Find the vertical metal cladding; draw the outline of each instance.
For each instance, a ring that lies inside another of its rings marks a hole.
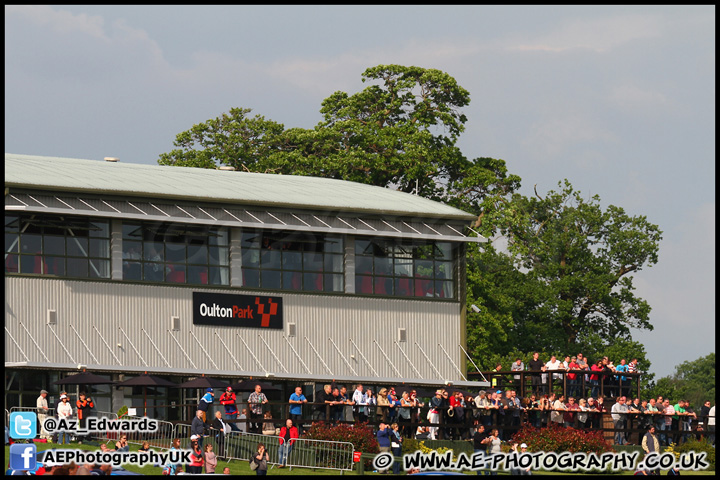
[[[133,369],[171,368],[185,374],[232,371],[242,375],[249,371],[256,374],[272,373],[276,376],[310,375],[325,376],[332,374],[335,378],[372,377],[417,379],[416,369],[427,380],[459,379],[459,374],[437,344],[443,346],[457,366],[461,366],[459,303],[416,300],[261,292],[257,294],[283,297],[285,327],[281,330],[193,325],[192,291],[200,291],[230,294],[254,294],[246,290],[196,288],[20,277],[6,277],[6,328],[32,363],[95,365]],[[21,362],[26,360],[12,341],[6,336],[6,362]],[[57,310],[57,326],[47,326],[47,309]],[[396,344],[398,327],[407,329],[407,343]],[[296,337],[287,337],[287,323],[296,323]],[[174,315],[179,317],[180,331],[171,331],[171,319]],[[420,350],[420,346],[433,361],[432,367]],[[309,368],[310,374],[298,359],[293,348]],[[415,367],[409,365],[399,348],[403,350]],[[75,332],[82,336],[85,346]]]

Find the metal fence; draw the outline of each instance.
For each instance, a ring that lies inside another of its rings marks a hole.
[[[135,444],[142,445],[143,442],[147,441],[151,447],[158,449],[170,449],[172,445],[171,443],[174,436],[174,425],[170,422],[160,420],[156,420],[158,427],[155,432],[125,431],[118,431],[96,432],[92,434],[93,438],[97,439],[104,442],[111,440],[118,440],[120,435],[126,435],[129,444]],[[119,420],[142,420],[149,417],[131,416],[125,415]],[[113,417],[118,420],[117,415],[109,412],[98,412],[98,416]]]

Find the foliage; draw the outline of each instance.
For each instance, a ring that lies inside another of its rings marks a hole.
[[[701,440],[693,439],[678,445],[672,444],[664,451],[672,452],[676,457],[679,460],[682,454],[685,454],[689,452],[694,452],[698,454],[705,451],[707,455],[705,459],[710,465],[708,469],[710,471],[715,471],[716,466],[715,463],[715,447],[705,439]]]
[[[572,428],[566,428],[556,425],[551,425],[546,428],[536,428],[526,423],[512,438],[513,443],[527,443],[529,451],[539,451],[560,453],[565,451],[572,452],[582,452],[589,453],[593,452],[599,455],[605,452],[613,452],[612,447],[605,441],[602,430],[580,430]]]
[[[127,415],[128,411],[128,407],[125,405],[123,405],[118,411],[117,415],[119,419],[125,415]]]
[[[616,205],[601,209],[599,196],[586,200],[565,180],[561,192],[550,191],[545,197],[527,198],[515,193],[498,220],[497,228],[507,236],[507,252],[489,245],[478,251],[468,248],[468,301],[482,307],[480,314],[468,314],[468,344],[473,352],[489,351],[504,357],[512,349],[523,352],[531,352],[538,348],[562,354],[583,351],[590,359],[622,341],[623,349],[615,349],[615,354],[641,357],[640,344],[632,342],[631,328],[652,329],[649,319],[650,305],[635,295],[632,274],[656,263],[661,231],[644,217],[631,217]]]
[[[652,384],[647,390],[648,397],[656,397],[660,395],[673,401],[684,399],[688,400],[697,414],[705,401],[715,401],[715,353],[713,352],[696,360],[684,362],[677,366],[673,375],[660,378],[657,382]]]
[[[426,442],[412,438],[405,438],[402,443],[402,454],[410,454],[414,452],[420,450],[423,454],[428,454],[433,451],[437,452],[440,456],[444,454],[451,448],[445,447],[431,448],[425,445]],[[457,454],[453,450],[453,458],[456,459],[457,458]]]

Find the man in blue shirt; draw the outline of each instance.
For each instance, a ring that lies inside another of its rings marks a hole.
[[[624,375],[616,375],[616,381],[618,381],[619,389],[619,396],[626,396],[629,392],[629,383],[628,378]],[[621,359],[620,364],[615,367],[615,371],[619,373],[622,372],[629,372],[629,367],[626,363],[626,359]]]
[[[204,423],[207,423],[207,413],[209,406],[213,403],[214,399],[214,392],[212,388],[207,388],[205,395],[201,399],[198,406],[198,410],[202,411],[202,419]]]
[[[297,427],[300,434],[301,434],[302,422],[301,420],[302,416],[302,404],[307,402],[306,398],[302,392],[302,387],[299,386],[295,388],[295,392],[291,395],[289,399],[290,407],[290,417],[293,421],[293,422]]]
[[[379,425],[379,429],[377,433],[377,439],[379,447],[379,452],[391,452],[391,447],[390,430],[388,424],[381,422]],[[378,472],[381,473],[387,473],[388,469]]]

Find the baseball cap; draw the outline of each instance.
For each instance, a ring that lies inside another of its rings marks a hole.
[[[68,398],[67,395],[63,394],[60,396],[60,399]]]
[[[525,443],[523,443],[519,446],[522,448],[527,448],[527,444]]]
[[[190,438],[191,440],[195,440],[199,438],[198,435],[193,434]]]
[[[39,392],[42,394],[45,393],[43,394],[48,394],[48,391],[43,389]]]
[[[226,390],[228,391],[232,391],[232,389],[229,385]]]
[[[206,392],[212,392],[215,391],[211,388],[208,388],[207,387]]]
[[[496,394],[497,393],[498,394],[502,394],[503,393],[502,390],[497,390]]]

